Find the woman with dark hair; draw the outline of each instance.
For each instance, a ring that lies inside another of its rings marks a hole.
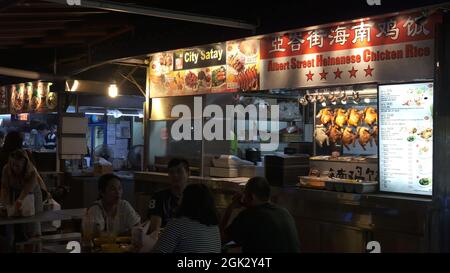
[[[43,211],[43,202],[39,182],[39,175],[34,165],[30,160],[26,151],[20,149],[11,153],[8,162],[3,169],[1,189],[1,200],[4,204],[15,207],[16,213],[22,211],[22,204],[25,198],[29,195],[33,195],[35,213],[37,214]],[[19,225],[15,227],[14,236],[9,236],[11,240],[15,239],[15,241],[27,240],[30,238],[42,235],[41,234],[41,227],[39,223],[34,223],[30,224]]]
[[[114,236],[131,233],[131,228],[141,223],[140,222],[140,217],[130,204],[125,200],[122,199],[122,190],[121,181],[119,177],[113,174],[105,174],[98,179],[99,198],[88,210],[83,225],[83,230],[85,238],[93,238],[103,234]]]
[[[3,146],[1,149],[0,154],[0,170],[4,169],[2,168],[7,164],[9,159],[9,155],[14,151],[20,149],[22,149],[23,141],[22,135],[19,132],[15,131],[11,131],[6,135]],[[1,175],[1,171],[0,171],[0,175]]]
[[[221,253],[221,244],[220,233],[218,225],[218,218],[213,197],[206,185],[202,184],[191,184],[186,187],[183,193],[181,203],[178,209],[176,217],[170,221],[166,226],[154,248],[153,252],[168,253]]]
[[[0,184],[1,182],[1,177],[2,173],[1,170],[3,170],[4,166],[8,163],[10,154],[15,151],[23,148],[23,137],[21,133],[17,131],[10,131],[6,136],[3,147],[0,151]],[[44,200],[52,197],[46,186],[41,176],[37,173],[38,184],[43,192],[44,196]],[[33,159],[32,154],[29,150],[23,149],[23,151],[27,153],[28,158],[33,165],[35,165],[35,161]]]

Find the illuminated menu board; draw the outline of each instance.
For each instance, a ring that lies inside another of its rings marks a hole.
[[[380,190],[383,191],[412,194],[427,195],[432,195],[433,141],[433,83],[415,83],[411,84],[379,85],[379,133],[380,183]]]

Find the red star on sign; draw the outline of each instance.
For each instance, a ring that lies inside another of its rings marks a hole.
[[[372,76],[372,72],[374,69],[375,68],[371,68],[369,64],[366,70],[365,68],[364,71],[366,72],[365,77],[370,76],[368,75]]]
[[[335,75],[335,79],[340,78],[341,80],[341,75],[343,71],[340,71],[338,67],[337,70],[333,72]]]
[[[312,74],[310,70],[308,74],[304,74],[307,76],[307,81],[311,80],[312,82],[313,80],[313,78],[312,78],[314,74],[313,72]]]
[[[350,78],[353,77],[357,78],[356,77],[356,72],[359,70],[355,70],[353,66],[352,68],[353,69],[348,71],[350,74]]]
[[[329,72],[325,72],[324,68],[323,71],[324,72],[319,73],[321,77],[320,80],[325,79],[325,81],[328,73]]]

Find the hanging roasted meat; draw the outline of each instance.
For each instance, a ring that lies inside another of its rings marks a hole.
[[[327,134],[327,130],[326,130],[325,126],[321,125],[317,125],[315,129],[314,136],[316,143],[321,147],[323,147],[325,143],[329,146],[329,138]]]
[[[338,125],[332,125],[328,131],[328,133],[329,139],[331,143],[337,143],[341,141],[342,137],[342,133]]]
[[[320,110],[316,117],[317,118],[319,118],[321,122],[321,124],[325,126],[332,122],[334,117],[333,114],[332,110],[329,108],[324,108]]]
[[[378,126],[373,126],[373,129],[371,134],[373,139],[378,147]]]
[[[358,136],[354,133],[352,128],[351,127],[347,127],[343,130],[342,141],[343,146],[349,150],[350,150],[349,145],[352,144],[354,148],[355,146],[355,141],[357,137]]]
[[[359,124],[361,120],[362,115],[362,111],[358,111],[357,109],[353,108],[352,108],[348,110],[348,124],[349,126],[353,126],[355,127],[359,126]]]
[[[358,141],[361,146],[364,149],[362,150],[366,150],[366,147],[365,147],[369,142],[371,147],[373,146],[372,141],[372,136],[368,128],[364,127],[358,127],[357,129]]]
[[[347,122],[348,118],[345,110],[341,108],[337,108],[339,109],[335,109],[334,114],[335,119],[334,120],[334,124],[338,125],[341,128],[343,128]]]
[[[366,107],[363,112],[363,118],[365,123],[370,126],[374,125],[377,121],[377,114],[376,110],[372,107]]]

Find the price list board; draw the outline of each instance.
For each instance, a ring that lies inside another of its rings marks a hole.
[[[410,84],[380,85],[378,90],[379,102],[379,129],[380,187],[380,191],[424,195],[432,195],[433,142],[433,83],[413,83]]]

